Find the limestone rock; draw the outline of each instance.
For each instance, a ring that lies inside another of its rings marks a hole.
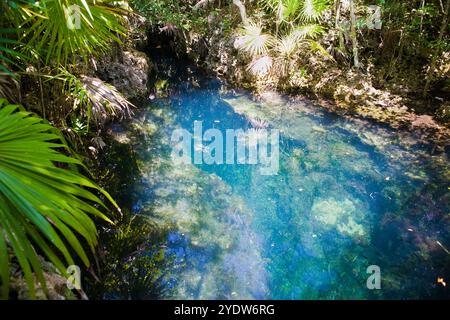
[[[147,82],[148,84],[148,75],[151,63],[145,53],[130,49],[119,53],[119,57],[113,58],[107,57],[100,61],[98,65],[98,73],[102,80],[109,83],[119,90],[127,99],[145,98],[148,92]]]

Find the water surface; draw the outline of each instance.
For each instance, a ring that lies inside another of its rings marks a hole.
[[[362,121],[355,121],[324,112],[307,101],[293,101],[271,94],[259,102],[244,91],[227,89],[219,81],[204,79],[187,79],[173,87],[168,97],[154,100],[146,110],[135,116],[134,133],[142,178],[136,185],[136,193],[139,199],[134,206],[134,212],[148,215],[169,229],[165,254],[172,259],[164,284],[168,290],[166,298],[206,299],[388,299],[448,297],[448,289],[437,283],[438,276],[450,280],[449,253],[445,251],[450,245],[448,217],[449,208],[448,163],[445,155],[430,155],[430,151],[414,144],[413,136],[405,146],[394,132]],[[175,165],[170,158],[171,147],[170,138],[174,128],[184,128],[192,132],[194,120],[203,121],[203,129],[216,128],[225,133],[226,129],[248,129],[261,126],[280,130],[280,169],[278,175],[262,176],[257,165]],[[369,290],[366,285],[369,265],[378,265],[381,271],[381,290]]]

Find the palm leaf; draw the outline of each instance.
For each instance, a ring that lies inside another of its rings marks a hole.
[[[262,76],[266,75],[270,70],[272,66],[272,60],[273,59],[268,56],[263,56],[253,61],[247,66],[247,70],[251,72],[253,75]]]
[[[329,8],[329,1],[327,0],[304,0],[301,6],[300,11],[300,18],[304,21],[318,21],[322,16],[323,12]]]
[[[55,166],[54,162],[70,165],[82,165],[78,160],[65,155],[55,149],[67,148],[53,127],[15,105],[10,105],[2,98],[0,104],[0,273],[4,298],[8,297],[9,256],[5,247],[10,247],[21,267],[28,285],[31,299],[35,297],[35,274],[44,291],[46,290],[44,277],[38,254],[42,254],[50,261],[65,275],[65,266],[75,263],[71,254],[73,250],[85,265],[89,267],[89,260],[83,244],[87,244],[92,252],[97,243],[97,231],[91,217],[96,216],[111,223],[108,217],[101,212],[94,205],[105,207],[101,200],[85,188],[91,188],[100,192],[117,207],[115,203],[107,193],[88,179],[75,171]]]
[[[12,65],[17,66],[18,59],[22,59],[25,57],[17,51],[15,47],[20,43],[16,39],[12,38],[17,35],[17,30],[15,29],[0,28],[0,71],[5,72],[13,77],[13,74],[6,65]]]
[[[108,50],[110,46],[110,40],[121,43],[117,35],[124,34],[125,29],[121,24],[121,14],[125,11],[114,8],[114,1],[108,0],[101,1],[87,0],[47,0],[40,3],[39,7],[27,5],[22,5],[21,10],[26,13],[22,25],[27,26],[22,36],[23,40],[28,46],[37,50],[44,57],[47,64],[52,60],[57,64],[64,64],[77,53],[87,60],[89,55],[97,55]],[[79,16],[80,27],[73,24],[71,14],[75,13],[70,10],[77,5]]]
[[[64,87],[63,94],[72,97],[74,101],[74,109],[81,107],[82,114],[87,117],[88,126],[91,120],[98,125],[110,118],[122,118],[131,116],[132,113],[131,108],[136,107],[119,93],[119,91],[113,86],[106,83],[97,78],[90,77],[82,75],[77,77],[64,68],[60,68],[60,74],[49,78],[50,80],[57,79],[64,82]]]
[[[309,39],[307,40],[309,43],[312,51],[320,53],[323,57],[327,58],[333,61],[335,61],[334,57],[319,43],[313,40]]]
[[[304,25],[297,27],[292,30],[292,33],[299,39],[303,39],[307,38],[314,39],[318,36],[324,32],[323,27],[317,24],[307,24],[309,25]]]
[[[274,42],[274,39],[272,35],[264,33],[260,24],[254,23],[249,23],[240,30],[241,35],[236,39],[235,46],[236,47],[248,53],[252,56],[265,55]]]
[[[14,75],[13,75],[9,72],[1,72],[0,70],[0,98],[4,98],[10,101],[16,102],[20,102],[21,99],[20,88],[19,82],[17,80]]]
[[[285,0],[284,3],[284,7],[283,14],[285,21],[291,22],[295,21],[298,17],[298,12],[301,6],[301,0]]]

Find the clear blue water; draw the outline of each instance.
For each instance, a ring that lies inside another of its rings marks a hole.
[[[165,298],[208,299],[363,299],[448,298],[448,289],[437,282],[439,276],[450,282],[449,257],[449,208],[448,161],[446,155],[431,155],[425,148],[401,145],[399,137],[387,129],[327,113],[305,101],[291,102],[285,98],[273,95],[257,102],[246,92],[229,90],[216,81],[204,79],[194,84],[189,80],[174,86],[168,97],[159,99],[136,117],[134,125],[142,179],[136,184],[136,193],[139,199],[134,206],[134,212],[147,214],[169,230],[165,247],[165,257],[172,259],[163,285],[168,289]],[[226,129],[248,129],[257,124],[280,130],[280,170],[278,175],[262,176],[257,165],[177,165],[172,162],[170,136],[175,128],[185,128],[192,133],[194,120],[203,121],[204,130],[215,127],[225,133]],[[378,265],[381,271],[381,290],[369,290],[366,285],[369,265]]]

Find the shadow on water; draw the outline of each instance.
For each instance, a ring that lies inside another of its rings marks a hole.
[[[161,283],[165,288],[164,298],[208,299],[363,299],[448,298],[448,288],[437,282],[438,278],[450,279],[448,212],[449,208],[448,165],[447,155],[429,155],[425,149],[404,146],[392,131],[341,118],[323,111],[308,101],[292,102],[278,95],[257,102],[247,92],[227,87],[218,80],[208,78],[184,59],[168,53],[168,39],[159,39],[148,53],[155,64],[155,89],[153,100],[136,115],[126,135],[136,151],[140,176],[129,195],[133,200],[133,213],[147,216],[167,231],[161,245],[168,263],[164,268]],[[278,175],[262,176],[257,167],[249,165],[175,165],[170,158],[171,147],[170,138],[174,128],[185,128],[192,133],[194,120],[203,121],[203,132],[212,127],[223,132],[227,129],[274,128],[280,130],[280,167]],[[381,271],[381,290],[369,290],[366,285],[369,265],[378,265]]]

